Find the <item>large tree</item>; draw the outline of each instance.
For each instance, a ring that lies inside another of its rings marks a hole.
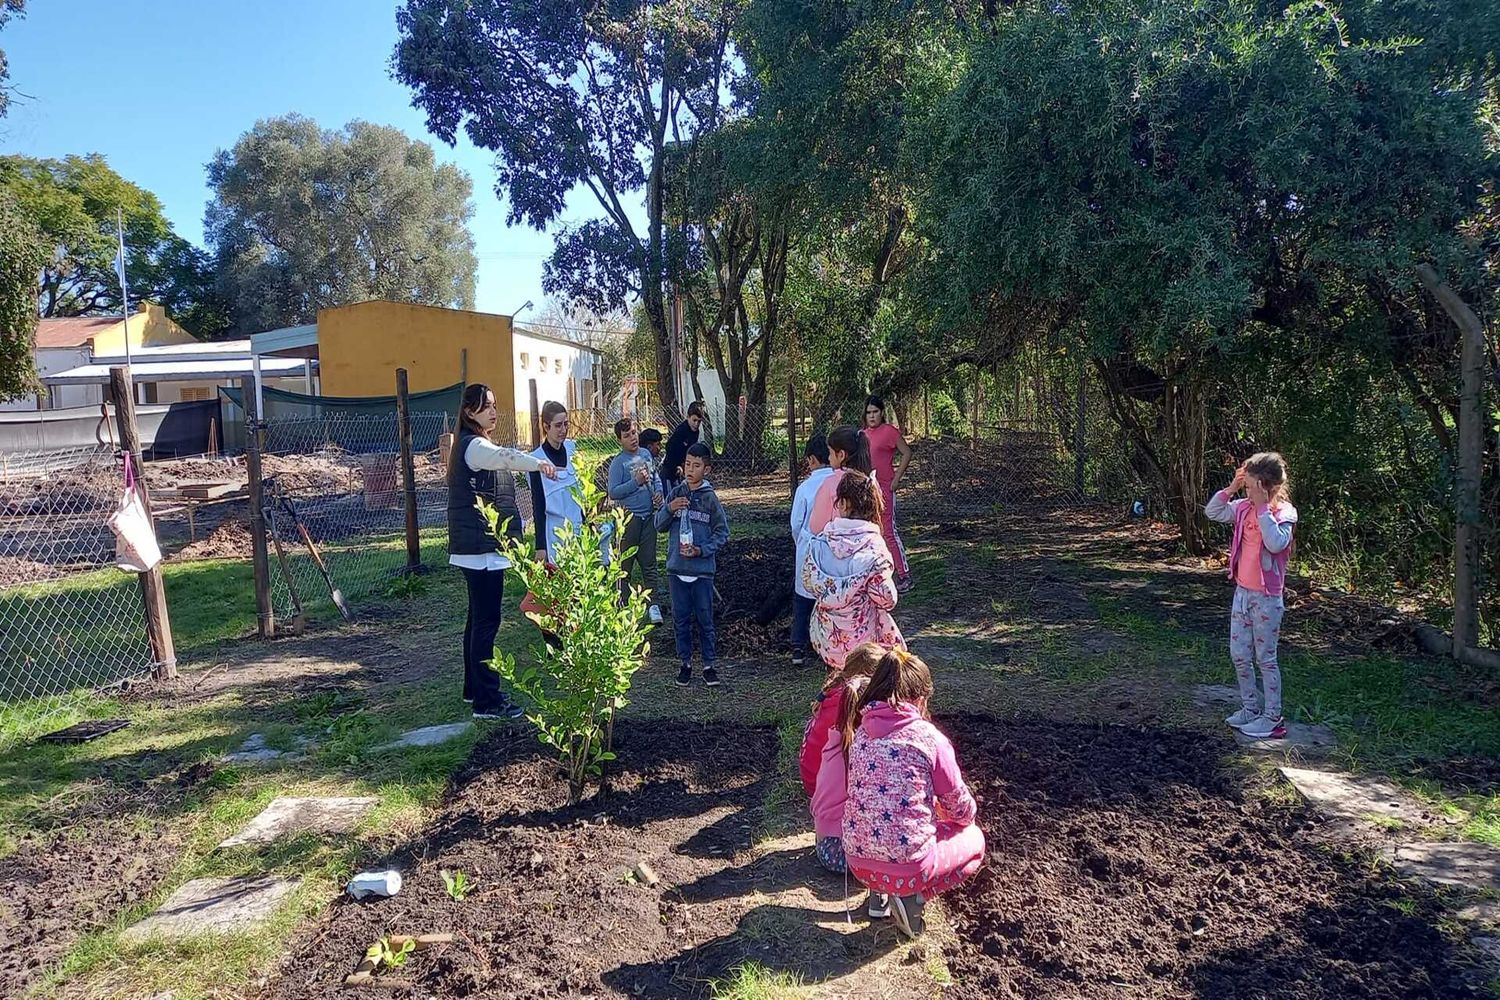
[[[472,3],[467,0],[409,0],[398,13],[399,42],[395,55],[396,76],[415,91],[415,104],[427,113],[429,130],[451,144],[461,127],[475,145],[497,153],[497,192],[509,202],[509,220],[544,229],[558,220],[570,193],[581,186],[598,202],[604,217],[561,232],[544,280],[549,293],[563,294],[601,312],[621,308],[638,295],[654,334],[660,398],[672,409],[677,404],[663,286],[668,252],[664,212],[666,159],[671,146],[716,123],[727,78],[729,41],[736,4],[731,0],[684,4],[637,0],[603,5],[595,0],[565,0],[555,4]],[[628,202],[644,195],[645,222],[634,217]]]
[[[5,51],[0,48],[0,117],[4,117],[7,112],[10,101],[9,69]],[[0,28],[3,28],[9,19],[15,16],[23,16],[26,0],[0,0]]]
[[[229,150],[220,151],[207,168],[213,195],[204,219],[208,241],[217,258],[220,284],[236,332],[247,333],[315,320],[317,309],[373,298],[472,309],[476,261],[467,224],[472,216],[470,177],[453,165],[437,164],[430,145],[411,140],[397,129],[356,121],[339,131],[322,130],[308,118],[293,115],[260,121]]]
[[[115,173],[102,156],[95,154],[54,160],[13,155],[0,157],[0,188],[9,192],[54,250],[40,272],[40,314],[49,317],[118,313],[121,307],[121,290],[116,268],[119,246],[118,222],[123,218],[129,292],[133,301],[149,300],[162,303],[170,314],[196,333],[211,334],[217,331],[213,323],[200,324],[199,305],[211,295],[212,271],[204,255],[172,230],[157,196]]]
[[[38,391],[34,359],[35,332],[38,320],[36,275],[48,259],[47,245],[43,236],[12,195],[0,188],[0,403]]]
[[[934,250],[929,264],[946,328],[984,327],[1023,307],[1047,306],[1053,322],[1086,338],[1115,414],[1150,458],[1192,550],[1205,546],[1197,519],[1222,387],[1280,336],[1305,332],[1323,340],[1377,312],[1373,292],[1415,286],[1415,264],[1431,257],[1457,267],[1465,252],[1456,232],[1497,170],[1476,123],[1484,88],[1469,83],[1486,62],[1472,38],[1497,31],[1478,6],[1364,3],[1268,5],[1242,0],[1194,4],[1105,0],[1065,5],[1031,0],[1000,16],[995,31],[974,39],[952,88],[909,135],[907,161],[924,165],[918,224]]]

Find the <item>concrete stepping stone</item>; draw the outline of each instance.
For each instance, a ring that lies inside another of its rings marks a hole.
[[[1402,873],[1421,877],[1433,882],[1479,890],[1500,891],[1500,849],[1485,844],[1464,842],[1419,842],[1397,847],[1394,857],[1394,865]]]
[[[377,804],[378,798],[372,797],[277,797],[242,830],[221,842],[217,847],[224,849],[251,844],[268,844],[283,836],[306,832],[325,834],[347,833],[354,828],[362,816]]]
[[[1278,770],[1318,812],[1333,819],[1356,823],[1377,820],[1395,820],[1406,825],[1425,825],[1431,822],[1431,816],[1411,796],[1390,782],[1375,778],[1281,766]]]
[[[378,746],[374,750],[381,751],[401,748],[424,747],[439,745],[465,734],[473,728],[473,721],[430,726],[403,732],[395,741]]]
[[[1239,745],[1254,752],[1271,753],[1295,750],[1310,754],[1325,754],[1337,747],[1337,739],[1327,726],[1286,722],[1286,736],[1279,739],[1253,739],[1236,730],[1235,737]]]
[[[259,876],[244,878],[204,878],[192,880],[176,890],[160,908],[123,932],[121,940],[128,944],[137,944],[152,938],[180,939],[206,934],[229,934],[241,932],[272,916],[281,903],[301,883],[299,878]]]
[[[1240,698],[1237,688],[1232,685],[1215,685],[1199,684],[1194,687],[1193,696],[1195,705],[1203,709],[1223,707],[1230,711],[1240,707]]]
[[[222,761],[228,764],[262,764],[280,760],[289,762],[304,759],[305,754],[297,751],[282,751],[269,747],[264,734],[254,733],[243,742],[238,750],[224,755]],[[307,746],[310,741],[304,737],[297,740],[299,751]]]

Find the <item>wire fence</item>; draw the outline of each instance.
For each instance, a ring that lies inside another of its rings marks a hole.
[[[104,690],[150,673],[152,657],[145,627],[142,593],[138,576],[115,568],[115,540],[106,520],[119,504],[124,488],[121,463],[108,446],[55,452],[11,453],[0,457],[0,748],[36,735]]]

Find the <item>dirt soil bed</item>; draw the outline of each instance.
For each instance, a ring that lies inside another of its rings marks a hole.
[[[947,956],[961,997],[1171,997],[1390,998],[1475,996],[1455,947],[1434,928],[1441,909],[1431,895],[1415,894],[1373,867],[1342,859],[1314,844],[1304,811],[1241,799],[1242,780],[1224,767],[1229,741],[1201,734],[960,717],[940,721],[954,738],[966,776],[980,801],[980,822],[991,846],[986,866],[946,903],[961,942]]]
[[[788,647],[791,615],[792,576],[795,550],[787,533],[731,540],[717,557],[715,616],[719,654],[729,656],[754,656],[785,651]]]
[[[94,820],[74,830],[39,836],[22,843],[16,852],[0,860],[0,933],[7,945],[0,949],[0,997],[19,997],[84,934],[109,925],[119,911],[147,899],[171,873],[181,845],[153,830],[132,829],[129,823],[117,820]]]
[[[661,721],[618,728],[619,751],[609,796],[569,807],[555,761],[545,759],[531,731],[496,731],[477,745],[426,836],[373,866],[401,868],[406,882],[396,897],[369,902],[337,901],[293,949],[264,996],[287,998],[348,997],[342,983],[374,940],[393,933],[453,932],[456,943],[415,954],[405,968],[386,974],[412,983],[412,995],[541,997],[587,993],[631,996],[672,997],[704,995],[708,976],[723,975],[733,950],[712,950],[724,967],[705,968],[681,957],[735,925],[735,899],[686,907],[626,874],[638,862],[647,861],[667,887],[703,883],[728,870],[735,855],[747,850],[769,779],[763,765],[777,753],[773,730]],[[477,887],[463,904],[449,900],[439,873],[444,870],[465,872]]]

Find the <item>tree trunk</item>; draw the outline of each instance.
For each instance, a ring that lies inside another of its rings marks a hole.
[[[1207,407],[1202,387],[1189,369],[1167,376],[1163,416],[1168,445],[1167,487],[1169,497],[1185,548],[1193,555],[1205,555],[1209,548],[1200,507],[1206,483]]]
[[[1486,352],[1483,323],[1465,302],[1442,280],[1431,266],[1423,263],[1417,269],[1420,280],[1454,322],[1461,336],[1461,393],[1458,420],[1457,471],[1454,500],[1456,512],[1453,651],[1455,658],[1463,659],[1466,651],[1478,644],[1478,597],[1480,522],[1480,493],[1484,446],[1482,394]]]

